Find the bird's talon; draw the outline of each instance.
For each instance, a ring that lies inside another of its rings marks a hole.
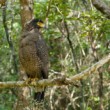
[[[26,81],[26,84],[30,84],[32,81],[31,77],[30,79],[29,77]]]
[[[38,78],[34,78],[34,80],[33,78],[31,83],[34,85],[36,85],[36,80],[37,82]]]

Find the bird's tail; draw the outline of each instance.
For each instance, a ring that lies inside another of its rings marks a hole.
[[[34,95],[34,100],[37,100],[35,101],[40,102],[44,100],[44,95],[45,91],[41,91],[39,92],[35,92]]]

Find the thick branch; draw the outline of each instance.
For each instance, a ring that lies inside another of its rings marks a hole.
[[[33,7],[32,9],[33,5],[33,0],[20,0],[21,10],[21,16],[22,28],[24,28],[25,23],[26,23],[32,19],[33,17]]]
[[[72,84],[74,81],[83,79],[83,78],[88,76],[93,73],[98,69],[101,67],[110,60],[110,53],[109,55],[105,57],[98,62],[96,63],[92,66],[87,69],[79,74],[72,76],[74,77],[68,78],[62,77],[51,79],[46,79],[38,81],[37,82],[33,81],[32,82],[28,84],[27,81],[16,81],[18,82],[14,81],[2,82],[0,82],[0,88],[8,88],[19,87],[34,86],[40,87],[43,86],[52,86],[56,85],[60,86],[61,85],[65,85]]]
[[[96,9],[100,11],[102,13],[106,15],[108,19],[109,18],[110,20],[110,10],[109,6],[106,5],[103,1],[99,0],[92,0],[92,4],[94,5]]]

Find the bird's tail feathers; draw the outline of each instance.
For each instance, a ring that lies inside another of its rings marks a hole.
[[[46,91],[41,91],[43,92],[35,92],[34,95],[34,100],[37,100],[35,101],[40,102],[44,100],[44,92]]]
[[[44,98],[45,88],[43,87],[39,88],[37,87],[35,88],[34,99],[35,101],[40,102],[44,100]]]

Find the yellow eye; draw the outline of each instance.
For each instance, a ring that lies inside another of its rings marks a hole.
[[[44,23],[40,22],[37,22],[37,25],[40,27],[44,27],[45,26]]]

